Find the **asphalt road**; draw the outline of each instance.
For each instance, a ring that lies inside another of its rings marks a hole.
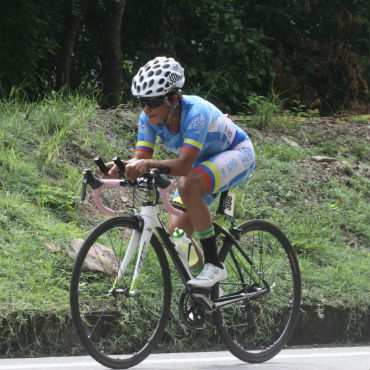
[[[143,369],[150,370],[159,369],[163,370],[167,369],[176,370],[190,369],[199,370],[250,370],[370,370],[370,346],[362,346],[360,347],[307,348],[295,349],[287,349],[282,351],[275,357],[266,363],[260,364],[250,364],[242,362],[227,352],[185,353],[159,354],[154,354],[132,369]],[[54,357],[52,358],[16,359],[0,359],[0,370],[52,370],[56,369],[61,370],[65,369],[82,370],[100,370],[105,368],[97,363],[89,357]]]

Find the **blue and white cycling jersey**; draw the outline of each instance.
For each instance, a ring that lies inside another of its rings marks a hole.
[[[135,150],[153,154],[157,136],[159,136],[166,147],[175,154],[182,148],[198,153],[193,167],[205,176],[209,187],[209,193],[216,193],[241,182],[249,177],[254,167],[254,153],[253,146],[247,134],[211,103],[197,96],[188,96],[184,95],[181,101],[181,117],[179,131],[174,135],[165,124],[151,125],[143,110],[139,119],[138,140]],[[222,153],[226,153],[222,157],[218,155]]]
[[[157,135],[161,138],[165,146],[174,153],[178,153],[181,147],[198,152],[197,163],[213,155],[230,149],[238,145],[241,141],[248,140],[248,136],[215,106],[202,98],[195,96],[184,96],[181,102],[181,116],[180,127],[178,133],[174,134],[164,124],[155,125],[151,125],[144,111],[140,114],[139,125],[137,150],[153,153]]]

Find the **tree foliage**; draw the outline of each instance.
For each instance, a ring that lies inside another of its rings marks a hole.
[[[226,110],[237,111],[252,92],[265,96],[272,90],[309,106],[318,100],[324,109],[336,110],[346,108],[360,109],[369,102],[370,64],[370,19],[370,3],[366,0],[304,0],[266,0],[262,2],[257,0],[206,0],[199,2],[188,0],[148,0],[144,2],[115,0],[43,0],[17,1],[3,0],[0,28],[0,73],[1,95],[8,95],[13,87],[22,86],[31,98],[67,84],[70,89],[109,94],[110,87],[116,96],[109,105],[130,101],[131,79],[139,67],[153,57],[160,55],[174,56],[184,65],[186,72],[186,83],[184,91],[205,95]],[[66,46],[66,36],[71,29],[69,15],[80,15],[73,41]],[[115,12],[111,10],[124,5],[122,19],[115,19],[116,25],[107,34],[107,21]],[[61,78],[60,69],[63,54],[65,62],[70,56],[67,81]],[[82,4],[88,6],[83,14],[77,13]]]

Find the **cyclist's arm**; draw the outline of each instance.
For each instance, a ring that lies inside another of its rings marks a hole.
[[[183,145],[180,149],[177,159],[157,160],[150,158],[145,158],[138,160],[126,167],[126,175],[130,178],[135,178],[143,173],[150,168],[155,168],[170,167],[170,174],[174,176],[186,176],[190,171],[194,163],[197,156],[201,150],[207,134],[210,123],[210,117],[209,112],[197,107],[190,115],[189,123],[187,125],[187,129],[185,133]],[[144,148],[148,153],[150,148],[144,146],[148,145],[148,141],[143,142]]]
[[[160,160],[148,159],[147,161],[149,168],[159,168],[166,167],[171,168],[170,175],[177,176],[186,176],[190,171],[193,165],[198,154],[194,152],[190,151],[183,147],[182,147],[177,158],[173,159],[164,160]]]
[[[203,143],[205,139],[209,124],[202,115],[203,122],[201,130],[198,129],[200,116],[198,113],[190,122],[189,127],[185,134],[183,145],[180,149],[178,157],[175,159],[162,160],[146,159],[136,161],[134,165],[127,167],[126,172],[128,178],[135,178],[143,173],[150,168],[159,168],[166,167],[170,168],[170,175],[177,176],[186,176],[190,171],[197,157],[203,146]]]

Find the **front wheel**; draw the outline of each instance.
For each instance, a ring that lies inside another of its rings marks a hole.
[[[220,227],[216,227],[216,234],[221,247],[219,252],[221,261],[225,264],[228,274],[228,278],[219,284],[219,289],[214,290],[216,296],[236,292],[255,293],[266,289],[267,294],[242,300],[220,308],[214,313],[214,318],[217,329],[226,346],[235,356],[244,361],[254,363],[264,362],[275,356],[287,342],[292,334],[297,321],[300,304],[301,292],[301,283],[299,265],[294,251],[289,241],[280,229],[268,222],[261,220],[252,220],[241,224],[237,228],[238,239],[236,244]],[[260,276],[256,273],[256,269],[260,272]],[[268,286],[267,290],[264,280]]]
[[[73,269],[70,287],[70,301],[72,318],[79,337],[84,346],[92,357],[105,366],[112,368],[127,368],[135,365],[143,360],[148,356],[163,334],[170,310],[171,294],[171,282],[168,262],[164,252],[157,238],[153,235],[142,263],[141,274],[135,282],[135,289],[132,289],[133,274],[137,260],[138,248],[134,248],[134,253],[124,272],[123,277],[116,281],[118,271],[121,267],[130,241],[136,247],[141,233],[138,218],[121,216],[109,219],[103,222],[92,231],[84,242],[79,252]]]

